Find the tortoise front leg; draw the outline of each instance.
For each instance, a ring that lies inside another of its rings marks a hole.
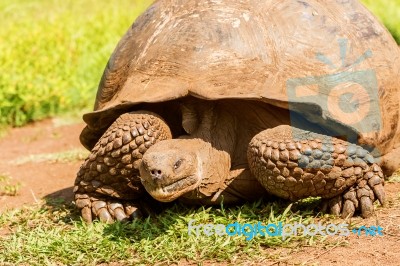
[[[139,168],[143,155],[149,147],[159,141],[172,138],[170,130],[166,123],[157,115],[153,113],[144,111],[123,114],[111,125],[99,140],[81,167],[77,175],[74,189],[76,206],[81,210],[82,216],[85,221],[91,222],[93,218],[100,218],[101,221],[110,222],[116,220],[125,220],[136,215],[137,206],[133,203],[145,194],[145,190],[139,178]]]
[[[261,132],[252,139],[248,151],[248,158],[251,171],[268,192],[285,199],[296,200],[312,196],[319,196],[328,200],[331,212],[338,215],[342,213],[342,217],[352,216],[356,210],[360,210],[363,217],[369,217],[373,211],[373,203],[377,197],[382,205],[386,196],[383,187],[384,180],[381,168],[374,162],[374,158],[365,150],[361,147],[339,139],[302,130],[285,125],[278,127]]]

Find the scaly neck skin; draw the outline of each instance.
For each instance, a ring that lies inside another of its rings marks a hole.
[[[202,198],[199,193],[207,197],[212,196],[223,188],[225,182],[229,177],[231,166],[231,158],[234,154],[236,139],[236,121],[234,117],[226,111],[226,108],[222,108],[221,104],[217,102],[203,101],[192,101],[183,106],[182,110],[183,114],[183,126],[190,135],[183,138],[200,139],[206,143],[211,144],[208,149],[204,149],[204,152],[200,156],[202,161],[203,173],[202,181],[197,189],[184,195],[183,198],[197,199]]]
[[[182,109],[183,115],[183,125],[185,129],[190,136],[190,138],[199,138],[211,144],[215,149],[226,152],[231,156],[233,156],[236,146],[236,125],[237,125],[235,117],[223,108],[222,103],[209,101],[191,101],[188,103],[184,104]]]
[[[231,164],[230,156],[227,152],[219,150],[214,147],[207,142],[199,139],[193,139],[193,141],[197,141],[201,143],[202,149],[199,149],[197,156],[199,164],[201,164],[201,182],[197,188],[194,192],[197,193],[199,192],[203,195],[207,197],[211,196],[222,188],[225,182],[229,176]]]

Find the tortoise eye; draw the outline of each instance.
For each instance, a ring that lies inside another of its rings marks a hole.
[[[177,161],[174,165],[174,169],[178,169],[181,165],[183,160],[181,159]]]

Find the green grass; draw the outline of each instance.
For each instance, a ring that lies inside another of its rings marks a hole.
[[[378,18],[388,29],[392,34],[399,45],[400,43],[400,0],[361,0],[361,2],[365,4],[365,6],[375,14]]]
[[[121,37],[140,13],[150,4],[150,0],[120,0],[116,1],[100,0],[2,0],[0,4],[0,73],[0,124],[19,126],[31,121],[70,111],[90,108],[94,105],[95,92],[108,58]]]
[[[205,223],[220,224],[228,224],[235,221],[254,224],[260,221],[264,223],[290,223],[301,222],[306,225],[321,220],[331,219],[329,215],[321,216],[312,211],[314,202],[304,203],[307,207],[288,205],[284,203],[263,203],[259,202],[232,208],[190,208],[177,204],[156,216],[130,223],[117,223],[110,225],[97,222],[88,225],[81,221],[73,205],[51,202],[43,205],[7,212],[0,217],[0,264],[59,265],[96,265],[102,263],[117,262],[121,265],[132,265],[141,264],[152,265],[156,263],[162,265],[186,260],[194,262],[211,261],[224,261],[230,264],[243,262],[260,261],[268,257],[268,253],[263,252],[263,248],[272,247],[296,247],[306,245],[317,245],[321,247],[332,245],[325,237],[295,236],[283,240],[279,237],[256,237],[252,240],[246,241],[244,236],[211,236],[188,234],[188,224],[191,219],[196,220],[195,224]],[[343,239],[338,242],[343,243]]]
[[[400,183],[400,169],[398,170],[391,175],[393,176],[390,176],[388,182],[391,183]]]
[[[0,197],[3,196],[13,196],[17,195],[21,185],[19,182],[14,182],[10,176],[6,174],[0,174]]]

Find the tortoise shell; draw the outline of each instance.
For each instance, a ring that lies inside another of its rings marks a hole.
[[[141,15],[123,37],[115,49],[106,67],[98,89],[94,111],[83,116],[87,126],[81,134],[81,143],[90,149],[110,124],[122,113],[168,103],[174,106],[176,100],[189,96],[208,100],[229,99],[255,100],[290,110],[294,114],[300,114],[310,121],[325,126],[328,130],[341,127],[356,134],[359,143],[376,147],[384,154],[398,142],[399,98],[398,89],[400,71],[399,48],[390,34],[366,8],[356,0],[335,0],[329,1],[307,0],[260,1],[252,0],[243,1],[229,0],[161,0],[156,2]],[[167,111],[164,107],[160,114]]]

